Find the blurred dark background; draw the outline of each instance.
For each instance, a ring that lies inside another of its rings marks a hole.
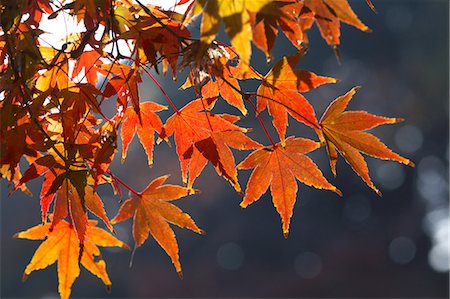
[[[306,95],[320,115],[332,100],[358,84],[363,87],[353,99],[349,109],[363,109],[379,115],[406,118],[403,124],[378,128],[373,131],[393,150],[413,160],[417,164],[415,169],[394,163],[367,158],[372,178],[384,195],[380,198],[366,186],[341,158],[338,163],[338,178],[333,180],[323,148],[312,154],[327,178],[345,193],[342,199],[330,192],[320,191],[300,184],[289,237],[286,241],[281,234],[280,220],[268,194],[244,210],[239,207],[240,198],[228,183],[217,176],[210,164],[195,184],[203,193],[176,202],[208,233],[205,237],[176,228],[185,280],[179,280],[168,257],[151,237],[137,250],[132,269],[128,267],[130,253],[120,249],[102,249],[109,275],[113,283],[112,294],[107,295],[102,282],[83,269],[72,290],[72,298],[229,297],[308,297],[449,298],[449,282],[448,138],[449,58],[449,1],[443,0],[401,1],[374,1],[379,13],[375,15],[363,1],[351,1],[356,13],[374,32],[367,34],[342,24],[341,65],[337,62],[333,52],[320,37],[316,28],[310,32],[311,50],[298,66],[312,71],[340,79],[341,83],[323,87]],[[14,233],[38,224],[40,220],[39,193],[41,180],[28,184],[36,197],[28,198],[19,191],[9,198],[6,182],[1,181],[1,273],[0,298],[53,298],[58,296],[56,265],[33,273],[24,284],[21,280],[23,271],[40,242],[11,239]],[[149,181],[160,175],[171,173],[170,183],[181,183],[178,161],[173,149],[164,144],[156,147],[154,168],[148,169],[141,145],[134,139],[124,166],[119,164],[119,152],[112,168],[120,177],[138,190],[143,189]],[[160,80],[180,108],[190,99],[176,90],[182,84]],[[99,188],[111,218],[117,211],[120,204],[109,188]],[[163,102],[164,98],[150,81],[146,81],[142,90],[142,98]],[[252,137],[267,143],[252,113],[240,125],[255,128]],[[131,221],[116,226],[119,238],[131,245]],[[271,67],[260,52],[255,49],[253,58],[258,70],[264,73]],[[310,130],[291,121],[288,134],[315,137]],[[294,51],[282,37],[274,52],[275,59]],[[250,171],[240,172],[240,183],[245,187]],[[248,153],[236,153],[238,162]],[[254,89],[254,83],[247,83],[245,88]],[[270,120],[265,112],[263,116],[270,127]]]

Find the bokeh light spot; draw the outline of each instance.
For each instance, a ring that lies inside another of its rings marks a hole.
[[[431,203],[439,204],[442,203],[444,197],[448,197],[448,188],[447,181],[444,177],[445,175],[446,169],[441,160],[434,156],[429,156],[422,159],[419,164],[417,168],[418,178],[417,187],[419,192],[424,199]]]
[[[404,183],[405,177],[404,169],[403,165],[401,165],[394,163],[382,163],[377,169],[376,173],[378,181],[379,181],[384,189],[390,190],[394,190],[400,187]]]
[[[449,249],[448,242],[441,242],[433,246],[433,247],[430,251],[428,256],[428,260],[429,264],[433,269],[434,270],[438,272],[445,272],[449,271]]]
[[[303,252],[296,257],[295,264],[295,269],[298,275],[300,275],[302,278],[309,279],[313,278],[319,275],[322,269],[322,262],[320,257],[316,254],[312,252]]]
[[[392,261],[397,264],[407,264],[411,262],[415,256],[416,252],[416,247],[414,243],[410,238],[404,237],[398,237],[391,241],[389,248],[389,256]]]
[[[231,243],[226,243],[220,246],[217,252],[217,262],[223,269],[230,270],[235,270],[239,269],[242,265],[244,260],[244,254],[242,249],[237,243],[229,242]]]
[[[418,151],[422,147],[423,143],[423,138],[424,140],[423,134],[420,129],[412,125],[405,125],[400,128],[396,131],[395,140],[397,147],[403,152],[410,153],[414,153]]]

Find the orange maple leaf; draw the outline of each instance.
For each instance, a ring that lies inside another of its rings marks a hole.
[[[338,82],[333,78],[319,76],[311,72],[303,70],[295,70],[294,68],[304,53],[300,53],[293,56],[285,57],[274,65],[274,66],[263,79],[262,83],[257,92],[257,112],[259,113],[268,107],[269,114],[273,116],[273,123],[280,137],[281,143],[284,144],[285,140],[286,129],[288,125],[288,113],[298,121],[303,123],[313,128],[320,134],[320,128],[313,108],[306,98],[302,96],[299,92],[306,92],[323,84]]]
[[[84,76],[80,79],[86,79],[86,81],[94,86],[97,84],[98,78],[98,70],[97,72],[98,67],[102,65],[102,61],[99,59],[102,57],[97,51],[91,50],[83,52],[80,56],[76,61],[74,69],[72,75],[72,79],[73,79],[80,75],[81,72],[84,71]]]
[[[154,113],[168,108],[153,102],[145,102],[140,104],[140,111],[141,123],[138,116],[133,108],[127,108],[124,114],[123,121],[120,133],[122,141],[122,162],[124,161],[127,155],[128,147],[136,132],[140,141],[144,148],[148,158],[148,164],[152,167],[153,161],[154,131],[161,133],[162,123],[159,117]]]
[[[273,204],[280,215],[282,220],[282,228],[284,236],[288,236],[290,220],[293,213],[293,208],[296,200],[297,188],[296,179],[305,184],[320,189],[325,189],[330,190],[342,196],[341,191],[327,181],[318,167],[306,154],[320,147],[320,143],[307,139],[290,137],[286,139],[285,147],[278,143],[272,147],[268,147],[257,150],[253,152],[242,162],[238,165],[238,169],[247,169],[254,168],[247,185],[244,198],[240,206],[244,208],[256,201],[264,194],[270,185]]]
[[[39,246],[25,270],[23,279],[25,280],[33,271],[43,269],[58,261],[58,277],[59,285],[58,290],[62,299],[66,299],[70,296],[72,284],[79,275],[80,271],[79,262],[90,272],[101,279],[109,290],[111,286],[111,282],[106,271],[106,263],[102,258],[98,246],[115,246],[130,249],[127,245],[114,237],[102,229],[96,227],[97,221],[89,221],[87,226],[85,242],[82,251],[73,225],[65,221],[61,221],[51,229],[49,223],[42,225],[38,225],[27,230],[18,233],[13,237],[18,238],[34,240],[44,240],[44,242]]]
[[[128,102],[131,102],[133,108],[140,117],[139,92],[138,84],[142,82],[142,79],[138,68],[134,68],[124,64],[116,65],[118,64],[109,64],[107,65],[102,65],[101,72],[105,76],[112,77],[105,86],[104,94],[106,97],[117,96],[117,101],[119,106],[128,107]]]
[[[310,28],[315,20],[322,36],[329,45],[334,46],[338,46],[340,43],[340,22],[344,22],[366,32],[370,32],[371,31],[369,27],[362,23],[352,9],[347,0],[305,0],[303,4],[314,13],[314,19],[302,20],[302,22],[306,22],[305,27]],[[370,1],[367,2],[370,6]]]
[[[274,9],[270,10],[264,10],[256,12],[250,12],[250,21],[252,26],[253,38],[253,43],[266,54],[265,55],[270,61],[271,57],[271,52],[278,34],[278,27],[280,29],[292,44],[296,48],[301,49],[303,40],[303,31],[297,19],[297,15],[302,11],[304,4],[301,2],[289,0],[277,0],[272,3]],[[273,10],[278,11],[278,13],[274,13]]]
[[[377,138],[371,134],[363,131],[376,127],[383,124],[392,124],[402,122],[404,119],[377,116],[364,111],[344,111],[353,96],[359,88],[352,88],[347,94],[334,100],[329,106],[321,118],[320,123],[324,135],[331,167],[333,174],[336,175],[336,170],[337,152],[339,152],[358,175],[362,178],[365,183],[379,195],[381,195],[380,191],[375,187],[370,178],[367,165],[361,153],[361,152],[374,157],[387,160],[393,160],[410,166],[414,166],[413,162],[393,152]]]
[[[77,186],[72,185],[76,182],[70,174],[63,174],[62,177],[69,176],[69,179],[64,180],[60,189],[56,193],[54,197],[54,208],[52,217],[51,230],[55,227],[68,216],[71,220],[73,228],[74,227],[80,244],[84,244],[88,222],[87,209],[104,221],[108,228],[113,232],[113,228],[105,212],[103,202],[91,186],[87,185]],[[47,208],[50,203],[49,201]]]
[[[195,180],[200,174],[205,166],[208,159],[214,165],[217,173],[229,181],[239,193],[240,189],[237,179],[237,173],[235,170],[234,159],[230,150],[226,145],[233,147],[240,150],[259,148],[259,144],[243,134],[248,130],[233,124],[238,118],[231,119],[230,117],[211,113],[203,110],[210,109],[203,99],[198,99],[188,104],[182,109],[167,120],[160,137],[164,139],[174,134],[175,136],[176,150],[179,157],[182,174],[183,183],[187,184],[188,188],[192,187]],[[227,140],[226,136],[232,138]]]
[[[226,102],[235,107],[245,116],[248,114],[244,104],[243,93],[239,84],[239,80],[262,78],[252,67],[246,66],[244,62],[240,60],[235,49],[213,42],[207,50],[201,64],[197,64],[190,61],[192,54],[200,46],[197,44],[191,44],[184,53],[182,67],[190,66],[191,71],[185,82],[179,89],[186,89],[194,85],[196,93],[200,95],[207,101],[213,103],[220,95]]]
[[[167,184],[163,184],[169,176],[162,176],[152,181],[139,195],[134,195],[129,199],[123,203],[118,213],[111,222],[114,224],[128,219],[133,217],[133,236],[136,243],[136,247],[140,247],[145,241],[150,233],[162,248],[164,249],[171,259],[178,273],[182,278],[182,272],[178,254],[179,250],[175,235],[169,223],[174,224],[182,228],[187,228],[200,234],[205,234],[195,223],[190,216],[174,205],[169,202],[191,194],[198,191],[179,186]]]

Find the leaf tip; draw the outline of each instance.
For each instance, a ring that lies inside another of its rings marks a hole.
[[[106,292],[109,294],[111,294],[112,289],[112,285],[110,284],[106,285],[105,284]]]
[[[342,64],[341,57],[340,48],[339,50],[339,45],[333,45],[332,47],[334,51],[335,56],[338,63],[340,65]]]
[[[283,235],[285,239],[287,239],[289,235],[289,230],[283,230]]]
[[[13,235],[12,238],[15,239],[20,238],[20,233],[17,233]]]
[[[248,205],[249,204],[244,201],[243,200],[240,204],[241,209],[242,208],[246,208]]]
[[[343,192],[339,189],[335,187],[334,188],[332,191],[339,195],[341,197],[343,197]]]
[[[24,273],[22,279],[23,283],[24,282],[27,280],[28,276],[28,274],[26,273]]]
[[[188,195],[200,194],[201,192],[201,190],[197,189],[189,188],[187,192],[187,196]]]
[[[22,187],[26,187],[21,189],[23,193],[30,197],[34,196],[33,195],[31,191],[24,185],[22,185]]]
[[[415,163],[409,160],[408,159],[406,165],[411,167],[415,168]]]
[[[378,14],[378,13],[375,7],[371,1],[372,0],[366,0],[367,3],[371,10],[376,14]]]
[[[374,187],[374,190],[379,197],[382,197],[382,195],[381,191]]]
[[[182,279],[184,278],[182,270],[177,270],[177,273],[180,280],[184,280]]]
[[[198,233],[202,235],[206,235],[206,233],[203,229],[199,229],[198,232]]]

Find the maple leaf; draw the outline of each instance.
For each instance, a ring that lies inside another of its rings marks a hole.
[[[119,65],[115,64],[111,65],[102,65],[101,73],[107,76],[113,76],[106,85],[104,93],[106,97],[109,97],[117,95],[118,103],[119,106],[128,107],[128,102],[131,102],[133,108],[139,116],[140,115],[139,94],[138,84],[142,82],[142,79],[139,70],[124,64]]]
[[[59,179],[64,172],[65,171],[55,167],[45,172],[44,179],[42,186],[40,195],[41,215],[42,223],[46,223],[47,219],[47,215],[50,205],[52,202],[55,194],[58,190],[50,190],[55,188],[53,186],[58,177]]]
[[[19,165],[18,165],[14,168],[12,170],[10,169],[10,165],[6,164],[4,164],[0,166],[0,170],[1,178],[9,181],[16,185],[19,184],[20,180],[21,180],[22,176]],[[21,184],[20,187],[22,192],[23,192],[29,196],[32,196],[32,194],[25,184]]]
[[[106,271],[106,263],[102,258],[98,246],[115,246],[130,249],[127,245],[114,237],[102,229],[96,227],[97,221],[89,221],[86,232],[86,239],[82,251],[80,251],[80,245],[73,225],[65,221],[61,221],[52,229],[50,229],[50,224],[38,225],[27,230],[15,234],[15,238],[35,240],[44,240],[42,244],[39,246],[25,270],[23,279],[25,280],[33,271],[43,269],[53,264],[58,260],[58,269],[57,267],[59,285],[58,290],[62,299],[69,298],[72,284],[79,275],[80,271],[79,263],[94,275],[101,279],[109,290],[111,286],[111,282]]]
[[[114,224],[128,219],[133,217],[133,236],[136,243],[136,247],[140,247],[145,241],[150,233],[160,246],[164,249],[171,259],[178,274],[182,277],[181,265],[179,260],[178,245],[173,231],[169,224],[170,223],[180,227],[189,229],[200,234],[205,234],[195,223],[190,216],[174,205],[170,202],[198,191],[176,185],[164,184],[168,176],[162,176],[152,181],[139,195],[134,195],[123,203],[118,213],[111,222]]]
[[[223,131],[219,132],[212,132],[210,137],[196,142],[195,147],[202,156],[193,154],[189,170],[190,179],[199,176],[202,170],[205,167],[207,159],[211,162],[215,168],[217,173],[229,181],[238,193],[242,191],[238,181],[238,176],[233,155],[230,149],[230,147],[240,150],[246,150],[259,148],[262,146],[250,138],[240,131]]]
[[[86,172],[76,172],[70,171],[67,173],[63,173],[55,177],[51,172],[47,173],[42,190],[47,190],[46,194],[41,193],[41,201],[43,222],[46,223],[46,215],[50,203],[54,200],[54,205],[51,226],[51,230],[67,217],[71,220],[75,229],[80,244],[84,244],[88,222],[87,209],[95,215],[104,221],[104,222],[111,231],[114,231],[112,226],[105,212],[103,202],[92,187],[86,184]],[[46,187],[47,179],[51,179],[54,177],[50,187]],[[61,185],[57,191],[52,191],[57,183]]]
[[[298,92],[306,92],[323,84],[338,82],[333,78],[319,76],[311,72],[303,70],[294,70],[295,66],[303,55],[303,52],[293,56],[285,57],[275,64],[262,81],[262,83],[257,92],[257,113],[265,110],[267,106],[269,114],[273,116],[273,123],[280,137],[281,143],[284,144],[285,140],[286,129],[288,125],[288,113],[298,121],[303,123],[313,128],[320,134],[320,127],[315,115],[315,111],[309,102]]]
[[[52,48],[44,47],[40,47],[39,50],[41,53],[43,58],[54,60],[55,61],[51,61],[52,66],[37,78],[35,88],[41,91],[45,91],[51,87],[57,87],[60,89],[69,88],[69,76],[68,69],[69,71],[67,55]]]
[[[220,26],[220,19],[222,18],[225,25],[225,30],[230,38],[231,43],[239,55],[246,65],[250,64],[251,49],[252,31],[249,12],[257,12],[263,10],[272,11],[275,15],[278,11],[271,0],[235,0],[231,1],[227,0],[197,0],[193,6],[191,15],[195,15],[203,11],[203,18],[200,27],[201,35],[200,40],[202,44],[200,49],[198,58],[200,58],[204,51],[216,37],[219,32]]]
[[[180,65],[180,69],[182,70],[189,66],[190,70],[189,76],[188,76],[186,81],[180,89],[184,89],[193,86],[197,94],[202,94],[201,89],[211,79],[213,74],[220,77],[224,68],[229,68],[228,62],[231,57],[229,52],[226,47],[214,41],[203,50],[204,54],[200,60],[196,58],[202,46],[199,41],[195,41],[183,49],[183,59]]]
[[[78,123],[78,120],[85,118],[86,112],[90,109],[96,113],[101,113],[101,109],[96,97],[102,93],[91,84],[80,83],[65,89],[61,90],[60,94],[63,99],[61,107],[62,110],[66,111],[70,110],[73,117],[73,122]],[[75,131],[73,127],[71,131]]]
[[[160,133],[162,128],[162,123],[159,117],[154,112],[165,110],[167,109],[167,107],[151,102],[140,103],[140,111],[141,123],[138,116],[133,108],[127,108],[124,114],[120,135],[122,140],[122,162],[124,161],[127,155],[128,147],[136,132],[140,141],[144,148],[148,158],[148,163],[151,167],[153,163],[153,155],[154,135],[153,131]]]
[[[89,143],[91,146],[85,149],[84,155],[91,155],[91,151],[93,148],[93,157],[94,159],[91,166],[91,174],[94,178],[95,181],[94,186],[96,186],[100,180],[102,175],[106,172],[114,156],[117,146],[117,124],[107,121],[101,128],[98,134],[93,135]]]
[[[296,2],[291,0],[277,0],[272,2],[279,13],[275,13],[271,10],[263,10],[256,12],[250,12],[250,21],[252,25],[253,39],[253,43],[264,52],[269,61],[271,58],[271,52],[275,42],[278,32],[279,27],[281,30],[295,48],[301,49],[303,40],[303,31],[297,19],[297,15],[302,11],[304,3],[300,2]]]
[[[382,195],[372,182],[369,175],[367,165],[361,153],[363,153],[377,158],[396,161],[411,166],[415,166],[411,161],[393,152],[377,138],[371,134],[363,131],[385,124],[392,124],[402,122],[404,119],[377,116],[364,111],[344,111],[353,96],[360,87],[355,87],[346,94],[334,100],[329,106],[323,115],[320,121],[326,143],[331,168],[334,175],[336,175],[336,170],[337,152],[339,152],[358,175],[362,178],[365,183],[379,195]]]
[[[370,8],[371,8],[373,12],[377,13],[376,9],[375,8],[375,7],[371,1],[372,0],[366,0],[366,2]]]
[[[72,79],[76,78],[84,69],[84,76],[81,78],[86,78],[87,82],[94,86],[97,84],[98,76],[98,70],[97,72],[98,67],[102,65],[102,61],[100,59],[102,56],[96,51],[92,50],[83,52],[77,60],[72,74]]]
[[[178,155],[182,172],[182,177],[183,183],[187,184],[188,188],[192,187],[195,180],[200,174],[204,168],[208,159],[214,165],[217,173],[229,181],[238,192],[241,191],[237,179],[237,173],[235,170],[234,159],[228,146],[241,150],[259,148],[259,144],[243,134],[248,130],[233,124],[234,118],[230,123],[230,118],[204,111],[213,107],[207,107],[203,99],[198,99],[188,104],[175,114],[169,118],[163,128],[160,138],[163,139],[175,135],[176,150]]]
[[[344,22],[366,32],[371,32],[370,28],[363,24],[359,19],[352,9],[347,0],[305,0],[304,5],[310,9],[314,14],[314,19],[318,26],[322,36],[329,45],[334,46],[338,46],[340,43],[340,21]],[[312,23],[312,18],[308,23],[307,27],[311,27]]]
[[[209,82],[205,84],[201,87],[201,92],[199,92],[203,98],[212,103],[214,101],[218,98],[220,94],[223,99],[231,105],[239,109],[241,113],[245,116],[248,114],[247,110],[245,107],[242,95],[240,92],[240,87],[237,79],[232,75],[231,70],[227,69],[223,69],[222,72],[223,78],[216,76],[215,80],[211,78]],[[192,81],[194,81],[192,72],[185,83],[180,89],[184,89],[192,86]]]
[[[223,99],[231,105],[237,108],[245,116],[248,114],[244,102],[240,86],[238,80],[261,78],[263,77],[251,67],[247,66],[239,58],[236,52],[233,48],[213,41],[207,49],[199,64],[193,57],[194,53],[198,53],[199,46],[198,42],[193,43],[184,50],[181,66],[182,70],[189,65],[191,71],[185,82],[180,89],[185,89],[194,86],[196,94],[200,95],[209,102],[215,101],[221,95]]]
[[[341,191],[327,181],[318,167],[306,154],[320,147],[320,143],[307,139],[290,137],[286,139],[285,147],[278,143],[274,146],[259,149],[253,152],[243,161],[238,165],[238,169],[247,169],[254,168],[247,184],[244,198],[240,206],[244,208],[256,201],[265,193],[269,186],[271,191],[273,204],[280,215],[282,220],[282,228],[284,236],[287,237],[289,230],[289,225],[293,212],[293,208],[296,200],[297,188],[296,179],[304,184],[320,189],[325,189],[330,190],[342,196]]]
[[[148,16],[142,15],[137,19],[134,18],[135,12],[131,14],[129,19],[125,25],[131,28],[120,35],[120,39],[130,39],[135,41],[135,46],[138,58],[136,60],[141,64],[150,63],[155,66],[157,73],[158,57],[158,53],[161,55],[165,75],[169,64],[172,69],[172,74],[175,79],[176,75],[176,67],[181,45],[183,45],[184,41],[190,37],[190,31],[182,24],[174,20],[164,13],[155,7],[151,6],[147,7],[138,1],[142,9]]]
[[[12,191],[14,191],[20,187],[27,182],[40,176],[46,173],[46,172],[54,167],[63,169],[62,165],[58,163],[52,155],[46,155],[36,159],[25,172],[13,189]]]

